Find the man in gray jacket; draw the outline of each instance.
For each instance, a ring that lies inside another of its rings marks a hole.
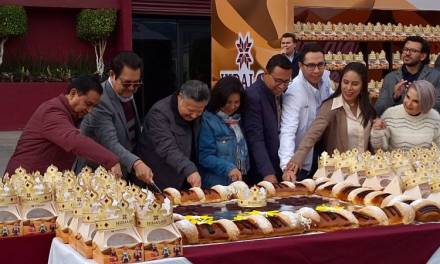
[[[430,82],[435,86],[437,95],[437,100],[434,108],[438,111],[440,111],[440,72],[437,71],[428,67],[430,51],[428,42],[423,38],[419,36],[411,36],[406,38],[402,52],[403,66],[399,69],[390,73],[385,76],[382,88],[378,99],[375,106],[378,115],[381,115],[388,108],[402,103],[408,86],[411,83],[417,80],[426,80]]]
[[[201,179],[195,162],[197,159],[197,141],[200,122],[200,118],[209,100],[210,95],[210,91],[207,85],[202,82],[194,80],[190,80],[183,84],[179,91],[155,103],[146,116],[144,122],[144,128],[137,147],[137,152],[143,161],[150,165],[155,173],[155,182],[159,188],[163,189],[169,187],[173,187],[177,189],[183,189],[187,183],[192,187],[199,187],[201,184]]]
[[[141,58],[136,54],[132,52],[122,52],[115,56],[112,61],[110,76],[108,80],[102,83],[103,89],[103,94],[100,102],[86,118],[81,122],[81,132],[90,137],[107,148],[119,157],[124,175],[128,180],[136,182],[151,182],[153,175],[151,169],[137,156],[133,153],[137,140],[141,133],[141,126],[136,106],[133,97],[134,93],[142,86],[142,78],[143,64]],[[76,166],[76,171],[79,171],[83,166],[87,165],[84,160],[78,160]]]

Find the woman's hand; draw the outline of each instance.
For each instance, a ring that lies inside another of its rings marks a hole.
[[[240,181],[242,179],[242,175],[240,171],[236,168],[232,169],[229,173],[229,176],[231,180],[231,181],[235,182],[236,181]]]
[[[372,124],[373,129],[380,130],[384,129],[386,128],[386,124],[384,120],[380,118],[377,118],[373,120],[373,126]]]

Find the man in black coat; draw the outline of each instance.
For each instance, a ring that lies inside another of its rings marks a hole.
[[[155,103],[148,113],[144,120],[143,126],[144,128],[137,146],[137,152],[139,156],[145,163],[150,165],[154,175],[154,181],[160,189],[171,187],[178,189],[182,189],[187,183],[192,187],[200,187],[201,183],[201,178],[196,165],[197,155],[197,141],[200,124],[200,118],[209,100],[210,95],[210,91],[208,87],[205,83],[195,80],[190,80],[183,84],[179,90],[173,94]]]

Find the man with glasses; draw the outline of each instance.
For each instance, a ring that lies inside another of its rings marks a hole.
[[[321,103],[332,94],[330,75],[329,71],[325,71],[325,65],[324,54],[321,47],[313,42],[304,47],[299,63],[300,71],[298,75],[289,86],[283,97],[283,109],[281,122],[280,141],[280,147],[278,152],[280,159],[280,166],[283,172],[289,161],[297,149],[311,124],[316,117]],[[298,174],[297,179],[300,180],[312,177],[313,149],[308,155],[305,161],[303,168]]]
[[[290,83],[292,74],[291,63],[286,56],[281,53],[270,58],[266,66],[264,75],[252,84],[246,91],[246,97],[244,111],[244,131],[248,145],[250,160],[250,168],[249,177],[245,180],[252,184],[256,183],[262,180],[273,182],[277,182],[281,180],[282,172],[279,166],[278,150],[279,146],[279,134],[281,115],[282,99],[282,95]]]
[[[128,180],[137,184],[148,183],[152,182],[153,173],[149,167],[137,156],[133,152],[141,132],[141,125],[133,96],[142,85],[142,79],[143,63],[141,58],[136,54],[132,52],[122,52],[113,57],[109,79],[102,83],[103,91],[101,101],[97,106],[83,121],[81,125],[81,132],[90,137],[110,150],[119,157],[122,167],[124,175]],[[76,170],[78,171],[87,164],[81,159],[77,161]]]
[[[401,68],[395,71],[389,73],[385,76],[382,88],[378,99],[375,106],[378,115],[380,115],[388,108],[402,103],[408,86],[411,83],[417,80],[426,80],[430,82],[435,86],[437,95],[437,101],[434,107],[437,111],[440,111],[440,72],[437,71],[428,67],[430,51],[428,42],[423,38],[419,36],[410,36],[405,39],[402,51],[402,58],[403,64]]]

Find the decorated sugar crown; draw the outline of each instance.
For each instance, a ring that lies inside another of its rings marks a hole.
[[[79,216],[77,217],[81,216],[82,212],[83,201],[84,203],[85,201],[85,189],[81,186],[78,184],[77,183],[74,187],[73,193],[72,208],[74,215]]]
[[[53,188],[63,175],[63,173],[59,171],[57,167],[52,164],[52,165],[49,166],[44,174],[43,179],[44,177],[44,182]]]
[[[169,225],[173,222],[173,212],[170,199],[166,198],[161,202],[160,200],[152,198],[154,199],[146,199],[143,203],[139,203],[136,209],[136,226],[144,228],[149,227],[163,227]]]
[[[58,181],[56,181],[60,184],[59,188],[56,188],[55,194],[55,198],[56,206],[59,211],[72,211],[73,209],[73,204],[75,197],[74,192],[76,185],[76,179],[69,173],[65,173],[65,177],[64,177]]]
[[[398,151],[394,151],[390,154],[392,155],[392,160],[391,164],[393,168],[395,171],[400,170],[405,170],[412,169],[412,165],[410,160],[407,156],[403,151],[400,151],[396,150]]]
[[[0,206],[6,206],[4,205],[14,204],[18,203],[18,197],[13,187],[9,177],[10,176],[6,175],[5,176],[0,182]]]
[[[253,186],[253,187],[248,190],[243,190],[243,192],[239,193],[237,202],[240,207],[261,207],[266,206],[267,202],[266,200],[267,196],[266,190],[262,187]]]
[[[367,176],[370,177],[386,174],[386,173],[390,172],[390,169],[386,161],[382,155],[376,155],[374,162],[370,164],[369,168],[367,170]]]
[[[80,208],[76,208],[76,213],[80,215],[84,223],[92,223],[96,221],[97,217],[97,215],[99,212],[100,207],[99,198],[98,194],[93,190],[87,190],[84,197],[81,202],[81,206]]]
[[[412,170],[407,170],[406,172],[405,170],[403,177],[402,175],[402,180],[404,187],[405,190],[410,189],[419,185],[423,183],[424,179],[417,174],[417,173]]]
[[[440,192],[440,175],[438,174],[436,174],[436,175],[430,178],[430,186],[431,192]],[[437,173],[440,172],[440,170],[438,168],[435,170],[438,170]]]
[[[324,151],[321,155],[319,159],[319,165],[320,167],[335,166],[335,161],[328,153]]]
[[[43,182],[43,180],[38,171],[32,176],[27,175],[25,178],[23,183],[18,190],[19,199],[22,204],[36,204],[48,202],[52,201],[52,191],[50,187],[47,183]]]
[[[130,207],[126,200],[122,199],[118,202],[113,203],[115,202],[110,196],[105,196],[101,203],[98,213],[96,216],[96,228],[99,230],[113,230],[126,228],[133,224],[134,216],[134,209]]]
[[[92,185],[93,171],[90,167],[86,166],[82,168],[80,173],[78,175],[78,182],[82,187],[87,188],[91,188]]]

